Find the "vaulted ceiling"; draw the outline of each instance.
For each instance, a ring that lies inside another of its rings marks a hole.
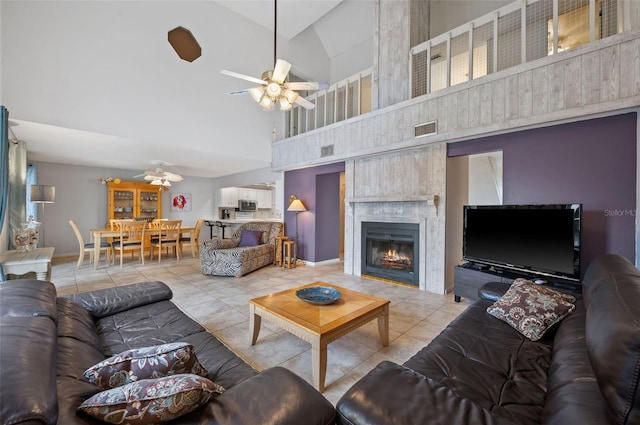
[[[226,69],[258,77],[273,66],[273,2],[261,0],[184,1],[112,0],[93,2],[48,0],[38,1],[4,0],[0,2],[1,44],[0,102],[9,109],[11,133],[27,144],[29,160],[122,169],[144,170],[161,160],[173,171],[187,176],[216,177],[270,166],[273,128],[282,135],[283,116],[279,111],[265,112],[248,96],[229,96],[227,92],[251,87],[252,83],[221,75],[220,70]],[[292,72],[315,81],[331,81],[335,58],[373,36],[373,0],[279,0],[278,5],[278,55],[293,64]],[[180,59],[167,41],[167,32],[179,26],[189,29],[202,48],[202,56],[191,63]]]

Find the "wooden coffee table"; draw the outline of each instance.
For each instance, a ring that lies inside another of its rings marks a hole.
[[[251,345],[255,345],[259,335],[262,317],[308,342],[312,345],[312,374],[314,387],[322,392],[324,388],[327,362],[327,345],[370,321],[377,318],[379,335],[383,345],[387,347],[389,338],[389,305],[390,301],[323,282],[316,282],[250,300],[250,323]],[[308,303],[298,298],[295,293],[299,289],[313,286],[330,286],[343,293],[340,299],[330,305],[316,305]]]

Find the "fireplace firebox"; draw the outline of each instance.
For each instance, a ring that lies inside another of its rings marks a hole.
[[[409,223],[362,222],[362,249],[361,274],[392,280],[417,286],[419,285],[418,261],[419,257],[419,224]]]

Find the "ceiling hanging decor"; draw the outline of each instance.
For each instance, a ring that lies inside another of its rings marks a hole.
[[[307,109],[313,109],[316,105],[300,96],[297,90],[324,90],[329,87],[328,83],[314,82],[288,82],[288,75],[291,68],[291,64],[283,59],[277,59],[277,0],[274,0],[274,68],[263,73],[260,79],[231,71],[225,70],[220,71],[222,74],[252,82],[260,85],[254,88],[241,90],[229,93],[232,95],[249,93],[256,102],[266,110],[273,110],[274,106],[278,103],[281,110],[286,111],[291,109],[293,104],[297,104]]]
[[[187,29],[181,26],[179,26],[168,32],[168,40],[172,47],[180,58],[188,62],[192,62],[200,57],[202,53],[201,48],[199,44],[191,32]]]

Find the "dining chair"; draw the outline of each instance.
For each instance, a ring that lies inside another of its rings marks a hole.
[[[112,230],[116,231],[120,230],[121,224],[127,222],[131,222],[134,220],[130,219],[109,219],[109,228]]]
[[[120,267],[122,267],[123,261],[123,255],[124,251],[131,251],[132,255],[135,251],[139,251],[139,254],[142,264],[144,264],[144,248],[145,232],[147,225],[147,223],[143,221],[122,221],[120,224],[119,235],[118,239],[112,243],[113,251],[120,251]]]
[[[84,243],[82,235],[79,229],[74,220],[69,220],[69,223],[73,230],[78,241],[80,251],[77,266],[78,270],[82,265],[84,260],[84,256],[87,252],[89,253],[91,262],[93,262],[93,257],[94,253],[95,245],[94,243]],[[106,264],[109,265],[112,247],[110,243],[106,241],[100,243],[100,252],[104,251]]]
[[[183,248],[185,244],[189,244],[191,248],[192,253],[192,257],[196,257],[196,255],[199,255],[199,238],[202,227],[204,223],[204,218],[200,218],[196,221],[193,232],[193,235],[189,232],[190,233],[189,237],[185,237],[181,235],[180,240],[180,247],[183,253]],[[191,237],[193,236],[193,246],[191,246]]]
[[[180,241],[182,220],[166,220],[160,222],[160,228],[151,235],[150,244],[150,259],[153,259],[154,248],[158,248],[158,262],[161,262],[162,247],[174,247],[177,260],[180,260]]]

